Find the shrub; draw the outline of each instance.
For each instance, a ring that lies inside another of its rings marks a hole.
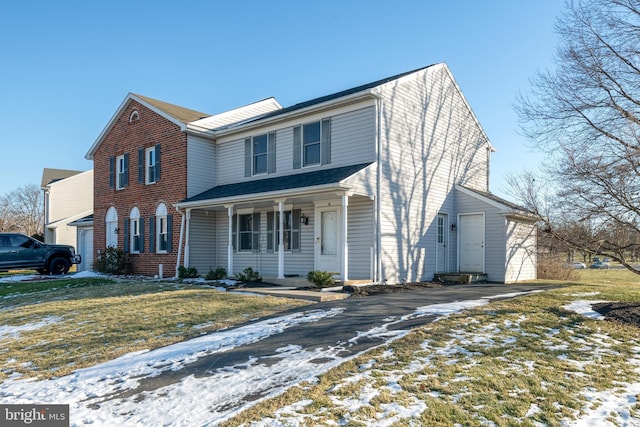
[[[109,274],[122,274],[128,272],[128,261],[127,256],[122,249],[113,247],[108,247],[105,249],[100,251],[98,258],[94,264],[93,269],[100,273]]]
[[[178,269],[178,276],[180,279],[189,278],[197,278],[198,276],[198,272],[196,268],[194,267],[189,267],[179,266]]]
[[[557,258],[538,258],[537,273],[538,279],[549,280],[578,280],[580,277],[577,271],[564,262]]]
[[[206,274],[205,279],[208,280],[218,280],[223,279],[227,277],[227,272],[225,268],[223,267],[218,267],[214,270],[210,269],[208,273]]]
[[[323,288],[332,286],[336,283],[333,277],[333,273],[325,271],[315,270],[307,273],[307,280],[315,284],[319,288]]]
[[[243,282],[258,282],[262,281],[262,278],[259,272],[253,270],[252,267],[248,267],[244,269],[243,273],[240,273],[236,274],[236,279]]]

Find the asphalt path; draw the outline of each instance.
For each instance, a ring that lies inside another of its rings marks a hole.
[[[552,289],[548,286],[489,284],[473,284],[430,288],[319,303],[278,314],[316,310],[342,309],[338,315],[295,326],[256,342],[236,347],[224,352],[204,356],[176,371],[165,371],[154,377],[140,378],[138,388],[109,397],[115,399],[136,396],[178,383],[187,376],[202,378],[214,375],[222,371],[244,366],[259,364],[270,365],[285,357],[281,349],[294,345],[311,352],[325,348],[339,349],[339,358],[348,358],[385,343],[396,332],[409,330],[429,323],[441,315],[412,315],[421,307],[500,296],[504,298],[512,297],[514,293],[529,292]],[[270,393],[276,387],[261,390],[257,395],[245,396],[245,399],[255,400]],[[391,332],[387,335],[362,334],[376,329]],[[278,383],[278,388],[287,385]]]

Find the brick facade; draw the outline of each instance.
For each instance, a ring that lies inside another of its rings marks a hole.
[[[124,248],[124,220],[129,218],[132,207],[138,207],[144,226],[144,248],[142,253],[128,255],[134,274],[151,275],[158,274],[159,264],[163,264],[164,277],[174,276],[178,252],[181,217],[172,205],[186,198],[187,192],[187,135],[181,131],[179,126],[144,106],[132,100],[122,111],[108,130],[94,154],[94,262],[99,252],[106,248],[106,229],[105,218],[107,210],[112,206],[117,210],[118,220],[118,248]],[[172,228],[171,251],[166,254],[156,254],[154,248],[150,248],[150,235],[149,218],[155,215],[159,203],[165,203],[168,215],[172,215]],[[159,145],[161,149],[160,163],[161,175],[158,181],[153,184],[139,183],[138,178],[138,151]],[[129,173],[128,186],[119,190],[110,187],[110,158],[121,155],[129,153]],[[138,111],[138,119],[130,121],[131,112]]]

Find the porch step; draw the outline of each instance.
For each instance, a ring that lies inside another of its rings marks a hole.
[[[481,273],[438,273],[434,275],[434,282],[449,283],[461,284],[482,283],[486,283],[487,279],[487,274]]]

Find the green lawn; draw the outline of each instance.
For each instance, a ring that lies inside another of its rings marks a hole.
[[[371,425],[486,426],[536,425],[559,426],[572,419],[583,417],[608,396],[618,396],[624,402],[630,401],[630,413],[612,411],[606,418],[614,425],[627,425],[629,416],[637,421],[640,414],[636,396],[624,394],[630,384],[637,383],[640,366],[640,342],[637,328],[588,318],[563,307],[577,300],[640,301],[640,277],[624,270],[583,270],[579,281],[551,291],[491,303],[473,310],[459,313],[417,329],[390,344],[368,352],[320,376],[317,381],[299,384],[281,395],[263,402],[228,421],[226,425],[247,425],[260,420],[275,420],[275,425],[336,425],[367,426]]]
[[[0,283],[0,380],[16,374],[28,377],[48,378],[65,375],[76,369],[111,360],[129,352],[160,347],[291,308],[309,304],[305,301],[268,297],[246,296],[223,292],[207,287],[168,282],[117,281],[99,278],[61,279],[38,282]]]

